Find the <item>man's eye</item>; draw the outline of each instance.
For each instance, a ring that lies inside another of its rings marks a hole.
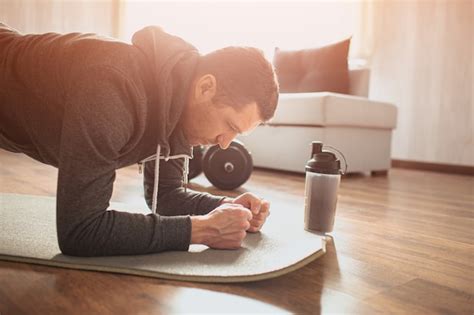
[[[231,131],[236,132],[234,133],[238,133],[238,131],[232,124],[228,124]]]

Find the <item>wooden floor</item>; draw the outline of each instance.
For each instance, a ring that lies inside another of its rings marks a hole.
[[[334,237],[325,255],[301,269],[281,277],[264,281],[242,284],[197,284],[107,273],[80,271],[0,261],[0,314],[164,314],[180,312],[251,313],[329,313],[474,314],[474,177],[396,169],[392,169],[387,177],[352,176],[342,179]],[[54,196],[56,188],[56,169],[38,164],[24,156],[0,151],[0,191]],[[256,192],[266,199],[287,198],[301,204],[304,186],[304,176],[255,170],[245,189]],[[135,168],[120,169],[113,200],[143,205],[141,179]],[[195,181],[194,188],[212,190],[202,175]]]

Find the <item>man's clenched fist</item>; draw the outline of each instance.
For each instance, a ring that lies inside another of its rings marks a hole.
[[[191,239],[191,244],[203,244],[216,249],[236,249],[241,247],[242,242],[246,235],[246,231],[251,227],[252,214],[250,210],[239,204],[234,204],[226,203],[218,207],[206,215],[200,216],[195,216],[191,217],[192,226]]]
[[[265,200],[260,198],[254,194],[249,192],[247,192],[239,196],[234,199],[225,199],[223,204],[231,203],[229,204],[238,204],[243,206],[251,211],[253,216],[250,222],[250,226],[247,232],[257,232],[261,229],[270,213],[270,203]]]

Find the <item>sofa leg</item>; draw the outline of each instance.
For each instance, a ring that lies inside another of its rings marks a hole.
[[[388,170],[379,170],[375,171],[371,171],[371,176],[387,176],[388,174]]]

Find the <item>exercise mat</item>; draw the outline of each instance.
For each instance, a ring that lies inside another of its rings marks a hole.
[[[0,194],[0,260],[14,261],[68,268],[130,274],[176,280],[204,282],[241,282],[261,280],[276,277],[298,269],[319,257],[325,252],[325,239],[318,235],[305,231],[303,227],[303,208],[290,203],[272,201],[271,215],[260,233],[248,233],[241,248],[237,250],[214,250],[202,245],[191,245],[189,251],[173,251],[154,254],[142,255],[95,257],[74,257],[61,254],[57,243],[55,205],[55,198],[13,194]],[[124,204],[111,203],[111,208],[141,213]]]

